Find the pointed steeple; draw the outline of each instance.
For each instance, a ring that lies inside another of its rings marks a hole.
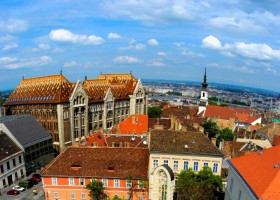
[[[206,69],[205,67],[204,80],[202,84],[202,90],[204,88],[206,90],[208,85],[207,80]]]

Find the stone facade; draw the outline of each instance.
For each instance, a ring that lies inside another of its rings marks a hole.
[[[132,74],[102,74],[96,79],[86,80],[82,82],[70,83],[62,74],[56,75],[26,79],[23,79],[4,104],[5,115],[31,114],[37,119],[53,138],[53,142],[55,149],[59,152],[69,145],[74,143],[87,136],[91,130],[95,131],[99,130],[106,131],[130,115],[135,114],[147,114],[147,100],[145,91],[140,80],[136,80]]]

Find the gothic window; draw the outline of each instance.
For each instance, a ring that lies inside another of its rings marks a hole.
[[[112,118],[113,116],[113,112],[111,111],[110,110],[107,114],[107,118]]]
[[[159,199],[163,200],[167,200],[167,177],[166,173],[162,170],[160,170],[158,174],[159,178]]]

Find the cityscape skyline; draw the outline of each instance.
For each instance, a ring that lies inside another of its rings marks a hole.
[[[216,1],[156,1],[150,2],[142,0],[136,1],[41,1],[34,0],[30,1],[0,1],[0,70],[0,90],[12,89],[18,85],[23,76],[27,78],[55,74],[59,74],[61,69],[66,77],[71,81],[83,80],[85,75],[89,78],[94,78],[100,73],[113,73],[132,72],[137,78],[191,81],[201,82],[205,66],[207,70],[207,79],[211,82],[246,86],[280,92],[279,86],[280,78],[279,62],[280,58],[280,22],[280,17],[278,13],[280,2],[267,0],[263,2],[231,0],[226,2]]]

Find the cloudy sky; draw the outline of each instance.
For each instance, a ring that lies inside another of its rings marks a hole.
[[[217,0],[205,1],[180,0],[176,1],[164,0],[127,0],[123,1],[117,0],[108,1],[82,0],[2,0],[0,4],[0,90],[10,89],[15,87],[21,80],[23,76],[27,78],[31,77],[58,74],[62,70],[64,75],[71,81],[83,80],[85,75],[89,78],[95,78],[101,73],[115,73],[132,72],[137,78],[146,79],[156,79],[202,81],[205,66],[208,74],[208,81],[213,82],[256,87],[280,92],[280,1]]]

